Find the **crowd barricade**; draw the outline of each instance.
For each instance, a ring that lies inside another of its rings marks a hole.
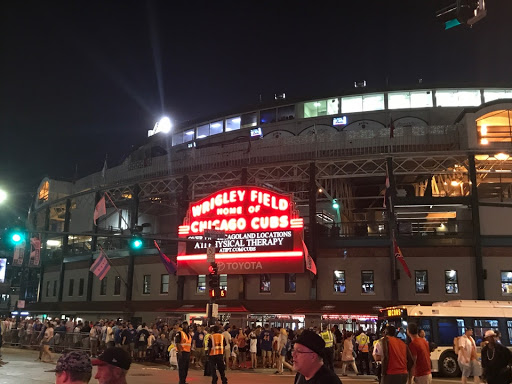
[[[54,336],[50,343],[51,349],[55,352],[62,352],[66,350],[90,350],[90,344],[89,333],[67,332],[54,332]],[[40,331],[34,331],[21,328],[19,329],[12,329],[4,334],[3,341],[4,345],[17,346],[21,348],[27,348],[38,349],[40,345],[43,336]]]

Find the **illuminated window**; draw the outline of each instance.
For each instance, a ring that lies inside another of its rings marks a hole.
[[[276,114],[277,112],[275,108],[272,109],[264,110],[260,112],[260,123],[263,124],[273,123],[276,122],[277,119]]]
[[[413,91],[411,92],[392,92],[388,94],[388,109],[397,109],[420,108],[433,107],[432,91]]]
[[[222,274],[220,275],[219,276],[219,285],[220,289],[228,290],[227,289],[227,274]]]
[[[445,292],[448,294],[457,294],[459,293],[457,271],[455,270],[446,270],[445,273]]]
[[[335,270],[333,274],[333,284],[334,292],[345,293],[346,293],[346,288],[345,271],[341,270]]]
[[[361,275],[362,293],[366,294],[370,294],[374,293],[374,271],[372,270],[363,270],[365,271],[361,271]]]
[[[426,270],[416,270],[415,273],[415,289],[416,293],[429,293],[428,278],[428,271]]]
[[[480,90],[439,90],[435,92],[436,104],[437,107],[448,107],[471,106],[477,106],[481,105],[481,99]]]
[[[114,295],[120,295],[121,289],[121,277],[119,276],[115,276],[114,285]]]
[[[198,275],[197,280],[196,293],[200,294],[204,294],[206,290],[206,275]]]
[[[512,90],[484,90],[483,93],[484,97],[484,101],[485,103],[496,100],[501,99],[512,99]]]
[[[151,275],[143,275],[143,294],[150,294],[151,290]]]
[[[198,126],[196,135],[197,139],[200,139],[206,137],[210,135],[210,129],[209,124],[205,124],[207,125]]]
[[[339,99],[336,98],[332,99],[322,100],[304,103],[304,118],[308,118],[321,116],[339,114]]]
[[[362,96],[351,96],[349,97],[343,97],[341,100],[341,113],[349,113],[362,112],[363,110],[363,101]]]
[[[363,95],[362,99],[363,107],[363,111],[370,111],[383,110],[385,109],[384,98],[384,94],[372,94],[368,95]]]
[[[227,132],[235,130],[239,130],[241,127],[241,117],[239,116],[235,116],[237,117],[232,117],[225,120],[225,131]]]
[[[257,126],[257,115],[256,111],[251,113],[243,114],[241,117],[241,128],[248,128]]]
[[[295,293],[296,291],[296,274],[294,273],[288,273],[290,274],[285,274],[285,292],[288,293]]]
[[[47,181],[45,181],[39,190],[39,200],[42,201],[48,201],[49,195],[49,182]]]
[[[288,105],[290,106],[279,107],[278,110],[278,115],[277,117],[278,121],[293,120],[295,117],[295,105]]]
[[[79,287],[78,296],[83,296],[84,294],[84,288],[85,282],[83,278],[82,277],[79,281]]]
[[[500,110],[491,112],[481,117],[476,121],[478,140],[478,144],[483,145],[487,145],[493,143],[508,143],[512,142],[512,110]]]
[[[161,275],[160,292],[162,294],[169,293],[169,275],[167,274],[163,274]]]
[[[260,293],[267,293],[271,292],[271,287],[270,274],[260,274]]]
[[[503,295],[508,295],[512,294],[512,271],[501,271],[501,290]]]
[[[494,331],[498,329],[498,319],[474,319],[473,337],[477,346],[483,341],[484,337],[486,331],[490,330]]]
[[[68,296],[73,296],[74,286],[74,279],[70,279],[69,282],[69,287]]]

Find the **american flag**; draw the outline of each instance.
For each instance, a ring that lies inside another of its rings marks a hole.
[[[108,259],[105,253],[101,249],[100,254],[91,267],[90,270],[92,272],[101,280],[104,278],[109,271],[111,267]]]

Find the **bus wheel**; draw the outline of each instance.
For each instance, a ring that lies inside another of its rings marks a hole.
[[[461,371],[458,365],[457,360],[457,355],[453,352],[446,352],[441,355],[439,362],[439,371],[442,376],[449,377],[456,377],[461,375]]]

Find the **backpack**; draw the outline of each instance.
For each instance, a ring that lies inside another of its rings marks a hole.
[[[458,355],[459,349],[459,345],[460,337],[462,336],[458,336],[453,339],[453,349],[456,355],[457,353]]]

